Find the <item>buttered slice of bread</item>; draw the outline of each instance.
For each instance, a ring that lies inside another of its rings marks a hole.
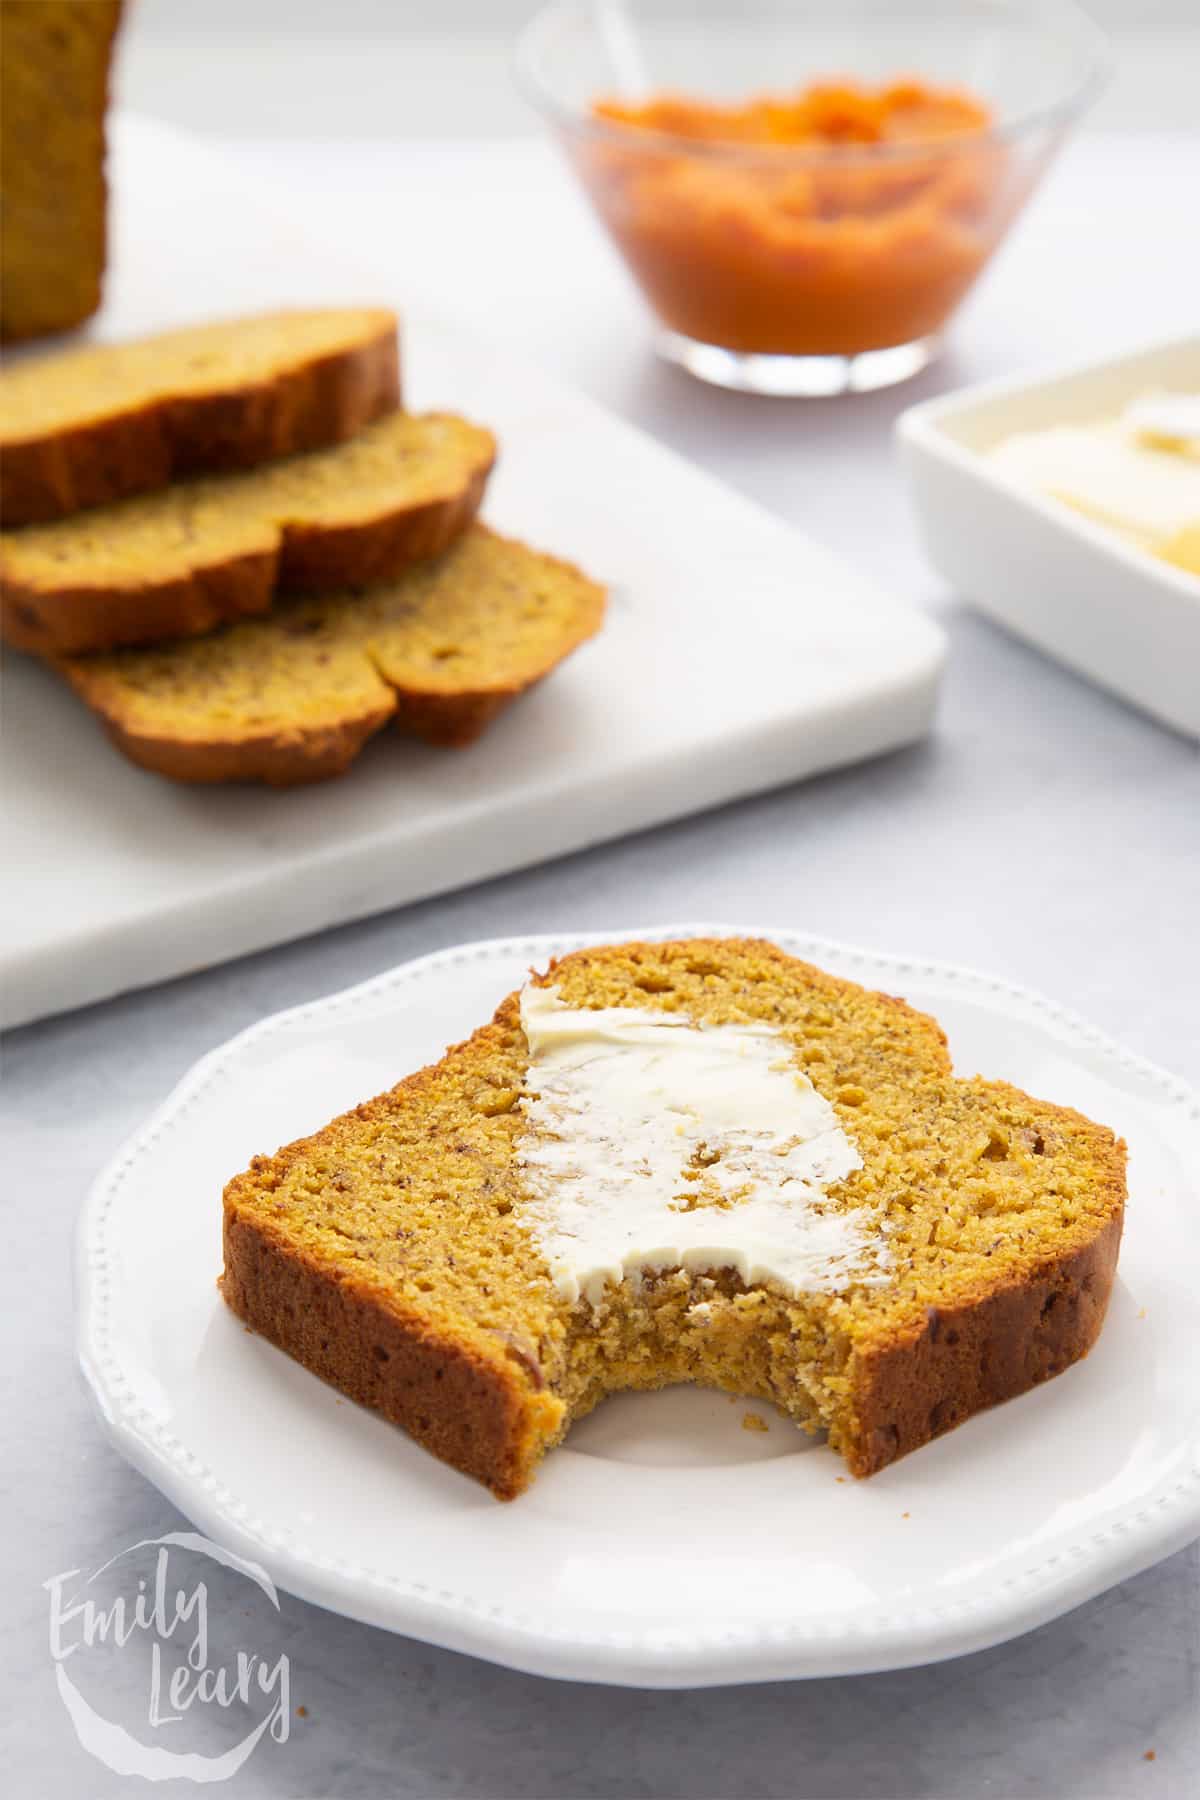
[[[269,460],[340,442],[401,403],[396,314],[384,308],[357,308],[282,312],[183,329],[136,342],[84,348],[12,363],[0,371],[0,522],[7,529],[52,519],[162,487],[186,475],[248,468]]]
[[[453,415],[391,413],[341,445],[273,463],[245,473],[195,480],[59,521],[0,534],[0,614],[6,642],[45,655],[82,653],[201,634],[238,617],[267,611],[277,590],[306,591],[364,585],[396,575],[415,561],[441,552],[462,532],[477,512],[497,448],[490,433]]]
[[[601,626],[604,591],[573,567],[475,524],[444,553],[387,583],[310,598],[281,600],[269,615],[176,643],[97,656],[58,659],[55,665],[103,722],[116,745],[140,766],[188,783],[257,780],[284,787],[343,773],[371,735],[389,723],[437,745],[464,745],[476,739],[498,712],[541,679]]]
[[[691,1381],[774,1402],[808,1431],[824,1430],[855,1476],[868,1476],[979,1412],[1058,1374],[1091,1349],[1103,1322],[1116,1266],[1125,1197],[1125,1146],[1104,1126],[999,1082],[955,1077],[939,1025],[900,1001],[844,982],[756,940],[694,940],[588,949],[563,958],[501,1004],[492,1021],[432,1065],[305,1139],[254,1162],[225,1189],[223,1294],[235,1313],[282,1349],[504,1499],[518,1494],[572,1423],[611,1392]]]

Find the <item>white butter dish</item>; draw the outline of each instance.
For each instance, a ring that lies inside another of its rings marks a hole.
[[[1061,502],[1012,485],[988,460],[988,453],[1010,434],[1113,417],[1148,391],[1200,391],[1200,336],[1192,336],[1032,380],[1024,377],[975,386],[906,410],[897,424],[899,447],[929,557],[961,596],[1039,648],[1186,735],[1200,738],[1200,579],[1134,546]]]

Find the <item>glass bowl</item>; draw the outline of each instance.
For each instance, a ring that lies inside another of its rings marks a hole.
[[[1108,67],[1101,35],[1067,0],[717,0],[553,0],[528,25],[516,49],[517,80],[548,121],[658,320],[661,353],[705,380],[742,391],[812,396],[886,386],[915,374],[936,354],[940,333],[1011,226],[1067,132],[1102,84]],[[822,90],[820,141],[731,141],[727,135],[696,135],[695,113],[659,107],[650,124],[619,115],[663,95],[721,106],[788,98],[817,84]],[[889,135],[863,141],[885,110]]]

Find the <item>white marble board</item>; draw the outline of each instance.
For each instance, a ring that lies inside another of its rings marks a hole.
[[[157,125],[121,119],[115,141],[116,226],[112,277],[96,334],[116,338],[174,323],[290,303],[379,300],[403,309],[407,405],[459,408],[497,429],[503,453],[484,511],[492,524],[573,559],[611,587],[605,632],[466,752],[437,751],[382,733],[344,780],[289,792],[178,787],[136,769],[105,745],[95,722],[47,670],[13,655],[5,670],[4,886],[0,905],[0,1022],[13,1025],[205,966],[900,746],[928,730],[943,654],[941,631],[925,616],[873,589],[835,557],[593,403],[490,348],[412,290],[371,282],[369,243],[360,268],[323,254],[301,225],[281,217],[213,150]],[[402,230],[403,195],[383,230]]]

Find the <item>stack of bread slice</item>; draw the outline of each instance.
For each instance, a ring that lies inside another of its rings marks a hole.
[[[402,412],[396,316],[381,308],[286,313],[180,331],[133,344],[86,348],[0,373],[0,621],[6,643],[46,659],[97,714],[117,746],[139,765],[180,781],[260,780],[285,786],[342,773],[372,734],[390,722],[435,744],[462,745],[601,626],[604,592],[572,566],[490,532],[476,518],[497,450],[490,431],[452,414]]]

